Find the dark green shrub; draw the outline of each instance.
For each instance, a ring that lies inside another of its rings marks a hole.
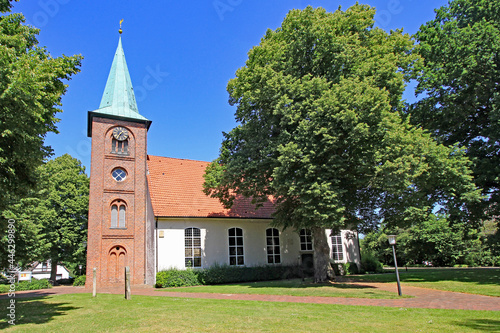
[[[56,281],[58,285],[72,285],[74,282],[75,278],[71,277],[70,277],[66,279],[60,279]]]
[[[346,275],[346,273],[345,264],[341,263],[337,263],[331,262],[331,266],[335,274],[335,276],[341,276]]]
[[[198,271],[198,278],[201,284],[219,284],[245,282],[277,280],[303,277],[300,265],[284,265],[274,266],[268,265],[248,267],[244,266],[234,266],[214,264],[210,267],[203,270]]]
[[[361,265],[364,271],[371,273],[378,273],[383,271],[383,268],[381,263],[370,253],[363,253],[361,257]]]
[[[86,282],[86,275],[83,275],[79,276],[74,280],[73,285],[74,286],[84,286]]]
[[[198,272],[191,269],[182,270],[176,269],[169,269],[161,271],[156,274],[156,283],[155,287],[159,288],[172,287],[194,286],[200,284],[198,277]]]
[[[347,275],[358,274],[359,274],[359,270],[357,264],[353,262],[349,262],[345,264],[345,271]]]

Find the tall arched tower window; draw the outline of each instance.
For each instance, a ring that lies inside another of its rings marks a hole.
[[[123,155],[127,155],[129,154],[128,149],[128,140],[120,141],[117,140],[113,138],[112,141],[112,148],[111,153],[119,154]]]
[[[126,207],[125,203],[119,200],[118,200],[114,202],[113,203],[111,207],[111,228],[126,228]]]

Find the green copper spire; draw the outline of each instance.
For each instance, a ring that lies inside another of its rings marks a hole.
[[[136,119],[146,120],[147,119],[139,114],[131,81],[122,46],[121,35],[119,41],[103,95],[101,101],[99,109],[96,112]]]
[[[146,123],[149,129],[151,121],[139,114],[134,92],[131,81],[130,75],[127,66],[120,36],[118,44],[102,98],[98,109],[89,113],[89,120],[88,135],[91,136],[91,118],[95,116],[142,122]]]

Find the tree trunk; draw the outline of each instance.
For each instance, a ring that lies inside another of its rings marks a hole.
[[[58,259],[56,258],[54,258],[50,260],[51,265],[51,269],[50,280],[54,286],[55,285],[56,285],[57,267]]]
[[[314,247],[314,283],[321,283],[326,281],[329,279],[335,279],[335,274],[331,266],[330,261],[330,249],[328,245],[327,238],[325,233],[325,229],[321,227],[312,227],[311,230],[313,239]]]

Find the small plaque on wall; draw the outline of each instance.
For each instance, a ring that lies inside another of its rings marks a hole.
[[[160,230],[159,233],[159,238],[164,238],[164,231]]]

